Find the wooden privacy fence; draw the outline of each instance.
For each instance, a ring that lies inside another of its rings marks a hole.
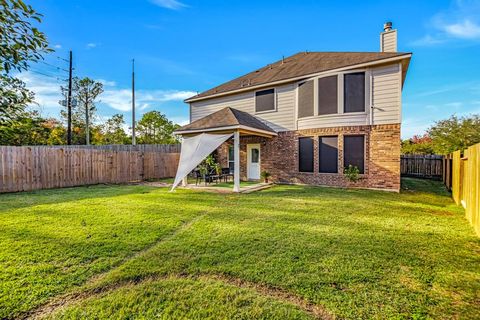
[[[441,179],[443,171],[443,156],[439,155],[401,155],[401,176],[411,176],[415,177],[426,178]]]
[[[180,146],[176,145],[145,145],[141,146],[30,146],[19,147],[0,146],[0,192],[13,192],[52,188],[56,188],[105,183],[122,183],[152,179],[174,177],[178,166]]]
[[[451,173],[444,175],[444,181],[447,187],[450,185],[454,201],[465,208],[466,217],[473,226],[478,235],[480,236],[480,143],[470,147],[464,152],[463,157],[460,151],[454,152],[446,158],[451,159],[450,169]],[[448,180],[448,174],[450,177]]]

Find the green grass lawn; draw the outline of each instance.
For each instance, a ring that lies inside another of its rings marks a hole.
[[[464,218],[463,210],[455,205],[439,183],[405,178],[402,193],[296,186],[278,186],[251,194],[222,194],[180,189],[170,194],[167,189],[143,186],[96,186],[0,195],[0,318],[15,318],[34,311],[31,315],[55,318],[96,318],[227,319],[308,319],[316,317],[358,319],[452,319],[477,319],[480,312],[480,241]]]

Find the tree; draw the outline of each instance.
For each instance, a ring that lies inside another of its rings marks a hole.
[[[480,115],[473,115],[469,117],[458,117],[454,115],[449,118],[449,119],[438,121],[427,131],[429,136],[431,137],[434,151],[438,154],[448,154],[457,150],[463,150],[472,145],[480,142]]]
[[[85,124],[86,144],[89,145],[90,143],[90,121],[93,117],[94,113],[96,110],[95,102],[97,98],[103,91],[103,84],[87,77],[83,78],[84,79],[75,78],[73,82],[74,90],[74,95],[79,105],[77,110],[85,116]]]
[[[32,21],[41,22],[41,15],[34,10],[31,6],[27,5],[21,0],[0,0],[0,108],[0,126],[4,126],[13,121],[24,111],[27,105],[33,101],[33,93],[27,89],[22,81],[14,78],[10,75],[10,71],[20,71],[27,70],[30,62],[35,62],[42,59],[42,55],[51,51],[48,47],[48,43],[45,35],[32,25]]]
[[[46,126],[50,128],[50,132],[46,142],[47,145],[61,145],[65,144],[66,137],[67,133],[66,127],[62,125],[62,123],[56,119],[48,119],[44,124],[44,126]]]
[[[20,118],[25,111],[28,104],[33,102],[34,94],[25,87],[25,83],[18,79],[10,77],[7,75],[0,75],[0,126],[9,124]]]
[[[106,144],[123,144],[128,143],[129,139],[127,134],[124,129],[125,122],[122,114],[116,114],[106,121],[103,131],[103,142]]]
[[[169,121],[165,115],[158,111],[151,111],[144,114],[140,120],[137,125],[138,141],[143,144],[173,144],[178,143],[178,138],[173,135],[173,132],[181,126],[175,124],[171,121]]]
[[[14,145],[18,146],[23,145],[43,145],[62,144],[64,137],[56,137],[57,135],[66,133],[64,127],[55,119],[45,119],[36,111],[29,111],[17,116],[16,121],[11,122],[8,126],[0,126],[0,144],[5,145]]]
[[[432,140],[428,134],[424,134],[423,136],[417,135],[413,136],[411,139],[403,140],[402,143],[402,154],[434,154],[435,152],[433,148],[433,144]]]

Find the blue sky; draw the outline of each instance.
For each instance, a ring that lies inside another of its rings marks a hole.
[[[137,105],[139,114],[158,109],[175,122],[183,124],[188,121],[188,107],[182,100],[198,91],[202,91],[267,64],[300,51],[379,51],[379,34],[385,21],[392,21],[399,34],[399,51],[414,52],[403,94],[403,117],[402,136],[406,138],[422,132],[436,120],[446,118],[453,114],[464,115],[480,112],[480,1],[274,1],[250,1],[136,0],[111,1],[103,0],[31,0],[27,2],[45,16],[40,29],[45,32],[55,52],[47,56],[45,62],[32,66],[32,71],[20,75],[37,94],[38,108],[47,116],[57,116],[61,108],[57,102],[60,98],[58,87],[67,76],[65,59],[73,49],[75,76],[87,76],[105,82],[105,93],[99,98],[97,123],[116,113],[123,113],[129,122],[131,58],[136,58]]]

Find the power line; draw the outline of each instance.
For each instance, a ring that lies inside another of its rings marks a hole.
[[[58,59],[64,61],[68,63],[69,63],[69,60],[63,58],[58,56],[55,57]]]
[[[28,70],[34,73],[38,74],[51,78],[61,81],[66,81],[66,79],[61,79],[60,76],[57,76],[49,74],[39,71],[32,69],[30,69]]]
[[[62,68],[52,64],[48,63],[44,61],[39,61],[44,64],[52,67],[62,71],[69,72],[69,70]]]

